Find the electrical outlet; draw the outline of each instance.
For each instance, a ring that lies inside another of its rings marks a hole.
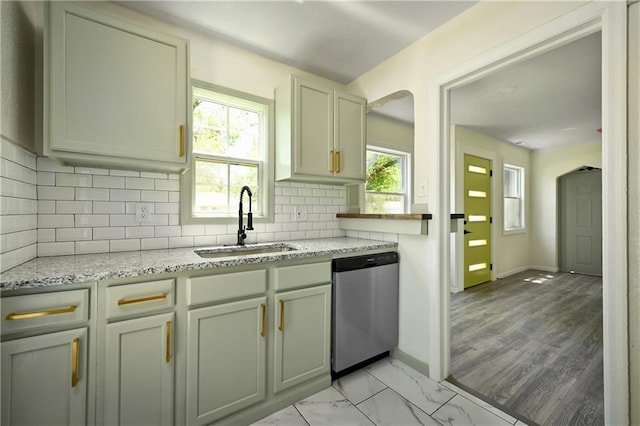
[[[150,212],[151,208],[150,204],[144,203],[139,203],[137,204],[136,205],[136,222],[143,223],[150,223],[151,218],[150,217]]]
[[[296,206],[294,213],[294,221],[300,222],[307,221],[307,207],[305,206]]]

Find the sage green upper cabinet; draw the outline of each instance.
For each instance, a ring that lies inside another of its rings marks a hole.
[[[187,41],[173,36],[159,33],[102,12],[94,6],[75,3],[49,2],[48,38],[45,43],[45,132],[42,154],[69,164],[82,164],[126,167],[147,170],[180,171],[186,167],[186,137],[188,86],[188,62]]]
[[[276,179],[308,182],[345,183],[364,182],[366,177],[366,100],[292,76],[290,81],[276,90]]]

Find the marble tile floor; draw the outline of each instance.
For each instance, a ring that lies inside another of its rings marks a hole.
[[[447,382],[437,383],[401,362],[391,358],[386,358],[355,372],[334,381],[331,387],[296,403],[253,424],[253,426],[280,425],[285,426],[357,425],[398,426],[426,425],[431,426],[496,426],[505,425],[526,426],[524,423],[506,414]]]

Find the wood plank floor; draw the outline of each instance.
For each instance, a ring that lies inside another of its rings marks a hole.
[[[530,424],[553,425],[604,425],[602,338],[602,278],[564,273],[550,273],[530,270],[493,282],[482,284],[451,296],[451,376],[457,382],[492,403],[497,403],[509,412],[527,420]]]

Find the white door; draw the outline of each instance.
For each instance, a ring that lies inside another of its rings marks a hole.
[[[571,272],[602,276],[602,177],[601,170],[593,168],[585,169],[562,176],[559,180],[559,237],[560,271]]]
[[[158,315],[114,323],[106,325],[105,362],[105,425],[173,425],[173,333],[174,313]]]
[[[207,425],[223,417],[263,400],[266,394],[266,364],[267,314],[266,297],[258,298],[192,310],[188,313],[187,362],[187,424]]]
[[[9,341],[1,343],[2,361],[2,425],[79,425],[86,424],[87,362],[87,328],[71,330]]]

